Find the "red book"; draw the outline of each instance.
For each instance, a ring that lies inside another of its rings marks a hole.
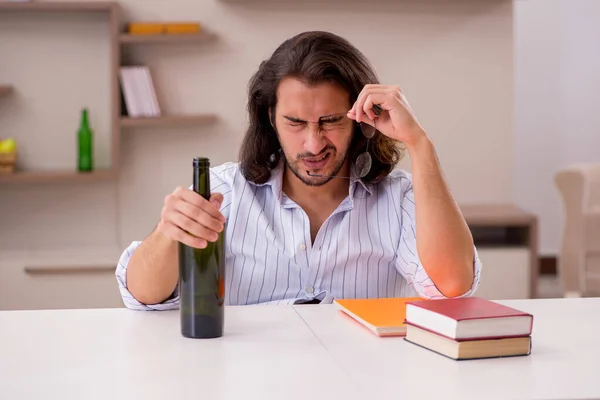
[[[476,297],[467,297],[463,298],[434,300],[428,300],[408,302],[406,306],[406,323],[438,334],[455,340],[494,339],[499,338],[529,336],[532,332],[533,318],[531,314],[484,299]]]

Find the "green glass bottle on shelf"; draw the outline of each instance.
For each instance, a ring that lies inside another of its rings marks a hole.
[[[193,338],[217,338],[223,336],[225,281],[225,266],[224,229],[218,235],[218,239],[214,242],[209,242],[205,248],[193,248],[179,242],[179,282],[181,333],[184,337]],[[210,162],[208,158],[196,157],[193,161],[193,191],[208,200],[211,194],[210,179]]]
[[[93,171],[93,132],[90,128],[88,118],[88,110],[84,108],[81,113],[80,127],[79,127],[77,139],[78,151],[78,171],[85,172]]]

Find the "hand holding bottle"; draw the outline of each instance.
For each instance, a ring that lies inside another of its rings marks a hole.
[[[220,211],[220,207],[223,200],[222,193],[212,193],[209,201],[189,188],[179,187],[165,198],[160,221],[156,230],[171,240],[180,242],[195,248],[205,248],[208,242],[216,242],[219,233],[223,230],[226,219]]]

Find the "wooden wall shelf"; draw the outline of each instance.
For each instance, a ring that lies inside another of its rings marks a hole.
[[[121,127],[161,127],[184,126],[191,126],[208,124],[216,122],[218,118],[213,114],[205,114],[203,115],[184,115],[172,116],[150,117],[138,117],[134,118],[126,117],[121,117]]]
[[[99,273],[114,272],[116,267],[115,265],[82,266],[47,266],[28,266],[24,267],[24,273],[31,275],[48,275],[71,274],[94,274]]]
[[[0,84],[0,96],[9,94],[13,91],[13,87],[10,85]]]
[[[167,44],[171,45],[201,43],[216,37],[213,33],[205,31],[193,34],[133,35],[123,32],[123,22],[121,16],[121,8],[118,2],[110,1],[70,1],[60,2],[52,1],[8,2],[0,0],[0,13],[10,12],[21,13],[52,13],[56,12],[69,13],[105,13],[107,18],[109,48],[110,76],[111,93],[109,98],[111,114],[110,128],[111,144],[111,156],[112,164],[109,170],[89,173],[79,173],[75,171],[18,171],[9,175],[0,175],[0,184],[24,183],[95,182],[116,179],[120,168],[120,144],[123,130],[127,128],[177,127],[194,126],[209,124],[217,121],[217,116],[213,114],[187,115],[176,115],[146,118],[134,118],[122,116],[121,103],[121,90],[119,76],[124,47],[131,45],[146,44]],[[0,86],[0,96],[10,94],[13,89],[11,85],[3,82]]]
[[[113,2],[101,1],[85,2],[81,1],[77,2],[40,2],[33,1],[29,2],[0,2],[0,11],[30,11],[53,12],[104,12],[111,11],[113,7],[117,6],[117,3]]]
[[[54,171],[50,170],[46,171],[20,171],[10,174],[0,174],[0,183],[52,183],[67,182],[71,183],[86,182],[96,182],[110,180],[116,178],[117,172],[111,169],[107,170],[99,170],[87,173],[67,170],[63,171]]]
[[[205,32],[195,34],[171,34],[141,35],[121,34],[119,38],[121,44],[174,44],[197,43],[205,42],[216,37],[214,34]]]
[[[460,208],[468,225],[475,226],[481,225],[488,226],[516,226],[532,224],[536,221],[537,217],[533,214],[529,212],[511,204],[484,204],[480,205],[465,205]]]
[[[21,14],[40,13],[72,13],[74,18],[79,18],[76,14],[97,13],[105,14],[108,30],[107,39],[110,43],[108,58],[111,68],[110,86],[111,90],[110,97],[106,100],[110,103],[111,115],[110,127],[112,166],[107,170],[98,170],[88,173],[79,173],[75,170],[31,170],[17,171],[11,174],[0,175],[0,184],[27,183],[60,183],[95,182],[116,179],[118,175],[120,140],[119,118],[120,114],[120,100],[119,83],[117,73],[121,61],[120,57],[118,37],[121,23],[121,10],[118,2],[108,1],[80,1],[55,2],[51,1],[8,2],[0,1],[0,13],[17,13]],[[12,86],[4,84],[0,86],[0,94],[12,92]]]

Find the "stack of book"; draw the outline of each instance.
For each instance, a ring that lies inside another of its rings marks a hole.
[[[161,111],[157,100],[157,96],[148,66],[124,66],[120,68],[120,77],[121,89],[124,100],[126,114],[131,117],[157,117],[161,115]]]
[[[495,302],[475,297],[453,299],[412,301],[406,303],[406,341],[453,359],[460,360],[517,356],[525,356],[531,353],[531,338],[533,323],[533,315]]]

